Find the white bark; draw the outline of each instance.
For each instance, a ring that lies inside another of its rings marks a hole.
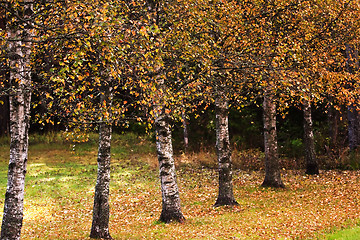
[[[265,178],[262,186],[269,187],[279,187],[283,189],[284,185],[281,179],[279,163],[278,154],[278,149],[276,123],[276,105],[274,100],[274,96],[270,89],[267,89],[264,94],[263,108],[264,120],[264,135],[265,157]]]
[[[161,76],[161,64],[154,64],[156,82],[158,90],[157,99],[153,99],[155,103],[153,108],[155,119],[156,144],[157,150],[162,196],[162,210],[160,218],[160,221],[167,223],[174,221],[183,222],[185,219],[181,211],[180,199],[176,176],[175,165],[173,156],[172,137],[171,135],[170,118],[169,114],[165,112],[164,95],[166,88],[164,80]],[[148,0],[149,25],[159,25],[160,13],[162,10],[162,2],[158,1]],[[155,60],[156,63],[159,60]]]
[[[315,174],[319,174],[319,169],[318,162],[315,151],[315,145],[314,140],[313,127],[311,111],[311,104],[308,100],[304,99],[303,109],[304,117],[304,137],[305,147],[306,169],[306,173],[311,175]]]
[[[174,221],[183,222],[185,219],[181,211],[180,197],[178,188],[175,168],[175,164],[173,156],[172,137],[170,123],[170,117],[165,110],[165,106],[161,103],[163,99],[159,99],[159,104],[154,106],[155,120],[156,142],[157,152],[159,164],[159,172],[161,185],[162,199],[162,210],[160,218],[160,221],[167,223]],[[158,80],[159,91],[163,91],[165,87],[163,80]]]
[[[112,126],[104,122],[100,124],[99,131],[99,145],[97,163],[98,161],[98,167],[97,180],[95,188],[94,204],[93,209],[93,218],[90,237],[93,238],[111,239],[109,231],[109,196],[110,174],[111,148],[111,136]]]
[[[215,206],[230,205],[238,205],[234,197],[233,191],[232,172],[231,151],[229,134],[228,125],[228,101],[223,93],[219,91],[216,98],[215,102],[216,120],[216,146],[218,162],[219,172],[219,185],[218,196],[216,201]]]
[[[20,239],[23,217],[23,207],[26,165],[28,158],[28,133],[30,117],[31,85],[31,70],[30,63],[32,30],[29,21],[20,26],[9,26],[8,37],[11,39],[17,39],[9,43],[10,82],[13,87],[14,91],[10,96],[10,134],[11,138],[10,149],[10,159],[9,163],[7,188],[5,198],[4,211],[1,230],[1,239]],[[31,19],[33,12],[32,0],[24,0],[23,20]]]
[[[111,120],[104,117],[102,117],[99,126],[99,142],[97,162],[98,164],[97,180],[95,188],[95,192],[93,210],[93,218],[90,236],[92,238],[111,239],[109,231],[109,221],[110,213],[109,198],[110,176],[111,152],[111,143],[112,129]],[[109,107],[108,112],[111,119],[112,93],[112,88],[108,86],[103,86],[104,90],[102,94],[100,99],[100,103],[105,102]],[[109,82],[112,80],[109,78]]]
[[[184,140],[184,151],[187,152],[189,144],[188,126],[186,117],[186,113],[184,109],[182,112],[183,134]]]

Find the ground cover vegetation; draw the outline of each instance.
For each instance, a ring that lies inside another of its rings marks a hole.
[[[182,211],[187,220],[182,224],[173,223],[167,226],[157,220],[161,211],[161,200],[158,196],[161,191],[157,174],[158,164],[153,142],[147,136],[143,137],[132,134],[120,135],[115,134],[113,138],[112,171],[112,180],[110,188],[110,231],[114,239],[205,239],[209,238],[220,239],[296,239],[327,239],[329,233],[358,224],[359,214],[359,194],[357,190],[360,184],[359,171],[321,170],[321,176],[309,176],[298,170],[283,170],[281,175],[289,188],[279,190],[260,187],[264,176],[264,171],[251,171],[234,168],[234,193],[239,205],[231,207],[213,207],[217,194],[217,173],[215,168],[204,168],[203,162],[217,166],[215,151],[195,154],[190,159],[207,159],[199,161],[190,161],[185,155],[178,155],[175,159],[178,170],[179,187],[182,198]],[[22,239],[88,239],[92,216],[92,202],[97,172],[96,160],[97,150],[97,137],[95,133],[88,143],[77,144],[73,150],[73,144],[58,136],[56,142],[53,137],[42,138],[49,143],[37,143],[34,138],[30,142],[28,171],[25,189],[24,216]],[[5,193],[6,188],[7,160],[9,147],[6,140],[1,145],[1,193]]]
[[[358,148],[360,142],[359,109],[358,105],[359,73],[358,39],[360,26],[358,1],[268,0],[213,0],[142,1],[103,0],[57,1],[6,0],[0,3],[1,108],[2,134],[10,133],[10,151],[7,183],[1,232],[1,239],[20,239],[23,222],[25,176],[28,169],[29,129],[38,132],[47,129],[64,129],[63,141],[72,141],[75,153],[80,146],[77,159],[89,164],[87,153],[93,153],[93,141],[98,145],[96,157],[97,167],[90,238],[112,239],[109,222],[113,217],[110,213],[111,170],[116,169],[111,164],[115,157],[126,156],[129,169],[140,166],[138,174],[153,167],[153,161],[142,163],[145,152],[136,153],[137,145],[128,143],[121,147],[110,148],[120,139],[112,136],[112,131],[148,132],[155,143],[153,148],[158,160],[161,195],[161,210],[159,219],[160,223],[185,222],[182,201],[186,203],[188,196],[183,196],[179,187],[187,180],[188,166],[206,166],[204,173],[197,170],[189,173],[200,176],[217,174],[217,197],[214,201],[214,206],[235,212],[242,208],[242,200],[236,198],[241,170],[264,170],[264,175],[258,172],[251,175],[253,185],[261,175],[263,180],[257,191],[274,196],[284,193],[297,194],[296,181],[304,177],[308,185],[314,181],[327,190],[327,184],[346,186],[347,181],[353,183],[346,195],[350,194],[357,182],[357,172],[344,172],[340,178],[338,172],[330,171],[320,174],[320,169],[359,169]],[[179,147],[179,125],[183,128],[185,148]],[[48,148],[60,152],[64,150],[49,140]],[[40,142],[48,140],[36,135],[29,140]],[[85,170],[92,165],[73,163],[76,169],[83,165]],[[325,192],[315,189],[313,199]],[[90,136],[98,131],[97,142]],[[350,219],[358,218],[354,210]],[[287,203],[281,202],[278,207],[285,207]],[[305,169],[306,177],[298,171]],[[329,120],[324,128],[324,117]],[[48,160],[42,159],[40,167]],[[198,145],[202,151],[194,151]],[[214,151],[216,165],[212,160]],[[258,237],[262,237],[260,228]]]

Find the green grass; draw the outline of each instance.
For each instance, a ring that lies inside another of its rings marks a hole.
[[[357,227],[353,228],[342,230],[336,233],[330,235],[327,239],[330,240],[356,240],[360,239],[360,227]]]
[[[91,225],[92,204],[97,171],[96,159],[97,155],[97,134],[91,134],[88,142],[74,144],[61,138],[62,134],[55,134],[41,135],[37,134],[29,136],[29,158],[26,178],[24,210],[24,224],[22,234],[22,239],[86,239]],[[139,191],[143,192],[145,188],[156,187],[147,181],[157,182],[156,176],[149,168],[149,164],[144,161],[140,167],[137,155],[140,151],[150,156],[154,150],[153,145],[143,137],[132,134],[122,135],[114,134],[112,142],[112,178],[111,189],[120,194],[126,192],[121,195],[133,194],[138,195]],[[9,139],[3,136],[0,140],[0,195],[5,196],[7,180],[7,166],[9,159]],[[4,198],[0,197],[1,210],[3,207]],[[113,213],[112,218],[117,214]]]
[[[306,176],[300,171],[283,171],[282,176],[287,188],[282,191],[259,187],[264,177],[264,173],[260,171],[242,171],[234,168],[234,194],[240,206],[213,208],[217,193],[217,174],[215,170],[202,167],[199,163],[206,158],[209,164],[215,159],[208,153],[176,156],[176,161],[182,208],[187,221],[183,224],[164,224],[157,222],[161,212],[161,194],[154,145],[145,137],[129,134],[113,136],[110,199],[111,210],[110,223],[110,231],[114,239],[358,239],[359,229],[357,225],[360,218],[360,171],[323,171],[320,177]],[[92,208],[97,169],[96,159],[97,155],[97,135],[92,134],[89,142],[76,144],[74,150],[72,144],[56,136],[31,136],[24,208],[24,220],[22,239],[88,239],[92,218]],[[8,140],[0,139],[0,209],[2,209],[6,187],[7,166],[9,154]],[[354,238],[344,238],[349,235]]]
[[[326,237],[327,240],[356,240],[360,239],[360,225],[359,227],[360,222],[356,224],[356,226],[351,227],[339,230],[331,234],[328,234]]]

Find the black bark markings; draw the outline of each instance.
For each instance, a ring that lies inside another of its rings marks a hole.
[[[214,205],[215,207],[227,205],[229,206],[234,205],[239,205],[235,199],[233,192],[232,172],[231,153],[228,125],[228,101],[223,92],[222,93],[222,88],[219,87],[215,102],[216,122],[216,148],[218,163],[218,175],[219,173],[218,182],[219,180],[218,196],[216,201]]]
[[[271,87],[270,86],[265,90],[263,104],[263,111],[264,129],[268,131],[264,131],[265,160],[265,178],[262,184],[263,187],[285,188],[285,186],[281,179],[279,161],[278,157],[276,123],[276,105],[272,91]]]

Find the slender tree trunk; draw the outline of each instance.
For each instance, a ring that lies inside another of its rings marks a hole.
[[[305,147],[306,169],[306,174],[313,175],[319,174],[319,169],[318,162],[315,151],[314,137],[313,132],[313,127],[311,111],[311,105],[309,101],[308,100],[304,100],[303,106],[304,122],[304,137]]]
[[[97,180],[95,188],[95,192],[93,210],[93,218],[90,237],[93,238],[111,239],[109,231],[109,193],[110,175],[111,147],[111,134],[112,128],[110,124],[104,123],[100,123],[99,132],[99,144],[97,161],[98,163],[98,169]]]
[[[228,101],[223,94],[218,94],[215,101],[216,125],[216,148],[218,161],[219,173],[219,187],[218,196],[214,206],[233,205],[239,205],[235,199],[233,192],[232,172],[231,151],[229,136],[228,123]]]
[[[157,92],[157,96],[153,107],[155,120],[154,124],[156,136],[156,143],[159,166],[159,172],[161,185],[162,199],[162,212],[159,221],[167,223],[170,223],[171,221],[184,222],[185,220],[181,210],[180,197],[178,188],[175,168],[175,164],[173,156],[172,138],[171,134],[170,117],[165,108],[164,99],[164,94],[166,91],[166,86],[163,78],[161,75],[162,66],[155,62],[154,67],[156,75]],[[160,13],[163,11],[162,5],[165,2],[159,1],[147,0],[148,8],[149,25],[159,25],[165,22]],[[155,35],[153,39],[157,39]],[[162,43],[158,42],[160,46]],[[153,61],[157,62],[158,60]]]
[[[264,94],[263,108],[264,120],[264,135],[265,157],[265,179],[261,186],[268,187],[283,188],[285,187],[281,179],[279,163],[278,154],[278,149],[276,123],[276,106],[273,95],[270,90],[266,90]]]
[[[359,143],[358,138],[359,140],[358,134],[359,136],[359,125],[358,121],[359,115],[355,105],[353,104],[349,106],[348,107],[347,113],[348,123],[348,129],[349,147],[351,151],[353,151],[358,147]]]
[[[339,113],[333,106],[329,106],[328,109],[328,120],[329,132],[330,140],[329,147],[330,151],[332,151],[337,147],[337,143],[339,127]]]
[[[31,69],[30,65],[31,45],[31,27],[28,22],[23,25],[16,28],[9,27],[8,36],[12,40],[9,45],[10,82],[15,91],[10,97],[9,101],[10,107],[10,134],[11,138],[10,149],[10,159],[9,163],[7,188],[5,196],[5,200],[3,217],[1,231],[1,239],[20,239],[23,217],[23,206],[26,166],[28,158],[28,133],[30,117],[31,87]],[[29,20],[33,14],[33,9],[32,0],[24,0],[23,20]]]
[[[181,208],[179,192],[178,188],[175,168],[175,164],[173,156],[172,137],[171,133],[170,120],[170,116],[166,113],[165,108],[162,104],[154,106],[155,120],[156,143],[158,159],[159,163],[159,172],[161,185],[162,199],[162,210],[161,215],[159,220],[162,222],[168,223],[172,221],[183,222],[185,219],[182,213]],[[159,80],[158,82],[160,89],[164,89],[164,85],[163,80]]]
[[[112,239],[109,232],[109,218],[110,214],[109,209],[109,196],[110,174],[111,152],[111,142],[112,130],[111,119],[106,119],[106,117],[102,117],[99,126],[99,142],[97,162],[98,162],[98,167],[97,180],[95,188],[95,192],[93,210],[93,218],[90,236],[91,238]],[[100,103],[105,101],[107,106],[109,106],[109,110],[104,110],[109,112],[109,116],[111,117],[112,93],[111,95],[112,88],[107,86],[102,86],[107,89],[103,93],[100,98]]]
[[[353,45],[346,44],[346,55],[347,59],[346,63],[347,71],[352,74],[359,70],[359,53],[357,48]]]
[[[186,118],[186,114],[184,109],[182,112],[182,117],[183,129],[184,145],[184,151],[187,152],[188,150],[189,143],[188,126]]]

